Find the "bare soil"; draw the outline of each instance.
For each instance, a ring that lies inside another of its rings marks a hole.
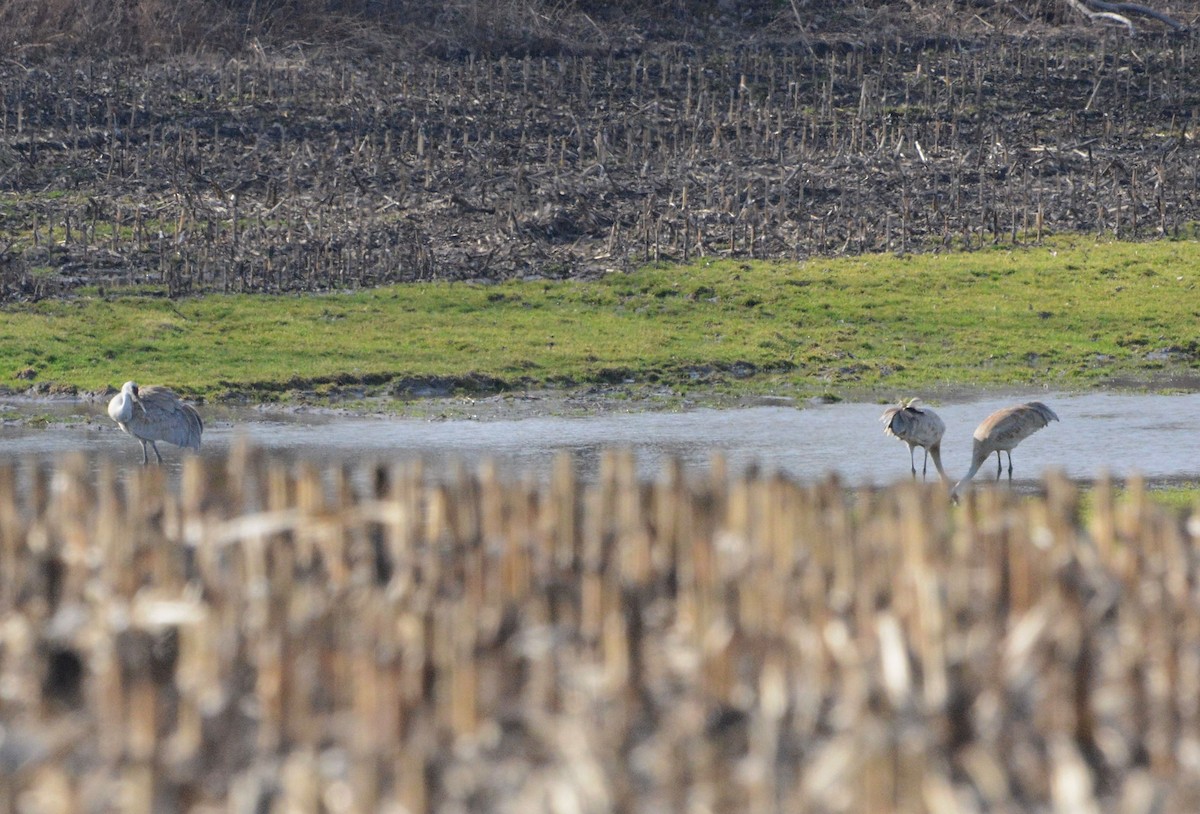
[[[209,291],[301,292],[434,279],[583,278],[644,263],[709,256],[800,258],[881,251],[932,251],[1041,240],[1059,231],[1135,238],[1194,236],[1200,219],[1200,94],[1197,35],[1146,35],[1137,40],[1099,28],[980,30],[951,34],[897,32],[800,38],[769,31],[741,39],[629,41],[626,46],[526,57],[414,57],[408,52],[350,55],[287,49],[235,58],[192,57],[154,63],[63,59],[28,68],[11,60],[0,66],[0,302],[132,290],[176,296]]]

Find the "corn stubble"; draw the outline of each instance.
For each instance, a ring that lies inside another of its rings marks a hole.
[[[778,476],[728,476],[719,458],[707,472],[689,475],[670,462],[655,481],[639,480],[629,454],[607,452],[595,483],[583,483],[565,456],[546,482],[509,477],[491,464],[436,481],[415,465],[320,468],[310,463],[288,464],[239,447],[226,458],[190,459],[176,491],[156,467],[118,475],[111,463],[78,456],[49,465],[0,463],[0,733],[0,809],[90,811],[94,801],[120,799],[128,810],[250,809],[461,811],[619,810],[808,811],[1136,810],[1156,799],[1172,811],[1195,808],[1200,789],[1185,757],[1200,733],[1200,615],[1196,606],[1196,525],[1151,503],[1138,483],[1117,503],[1110,484],[1098,486],[1089,522],[1081,524],[1074,485],[1051,476],[1037,498],[981,489],[961,508],[950,507],[942,492],[913,483],[853,493],[833,479],[806,486]]]
[[[225,61],[194,56],[151,65],[61,62],[31,71],[15,63],[0,65],[0,153],[9,239],[0,264],[0,301],[53,296],[90,286],[109,293],[132,287],[179,295],[215,291],[275,292],[345,289],[403,281],[587,276],[651,261],[687,261],[701,256],[779,258],[974,248],[990,244],[1035,242],[1052,233],[1088,233],[1131,238],[1191,236],[1199,221],[1194,40],[1157,40],[1135,51],[1063,37],[980,36],[968,43],[947,38],[883,41],[864,49],[828,42],[811,51],[770,44],[731,50],[668,46],[626,54],[412,61],[253,53]]]

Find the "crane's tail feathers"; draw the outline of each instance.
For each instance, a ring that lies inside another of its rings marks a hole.
[[[1049,424],[1050,421],[1059,421],[1060,419],[1053,410],[1043,403],[1038,401],[1026,403],[1025,406],[1031,409],[1041,420],[1043,427]]]

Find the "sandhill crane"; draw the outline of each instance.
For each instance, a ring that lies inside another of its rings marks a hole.
[[[923,478],[926,474],[928,459],[932,456],[937,470],[944,482],[949,480],[942,466],[940,455],[940,443],[945,431],[945,425],[938,415],[928,408],[917,407],[921,399],[913,397],[887,409],[879,419],[885,424],[884,432],[905,442],[910,450],[910,465],[913,478],[916,474],[914,454],[914,447],[922,447],[925,452],[922,471]]]
[[[1035,401],[1003,408],[991,414],[977,427],[973,435],[974,439],[972,462],[969,470],[952,490],[952,496],[957,497],[960,488],[969,482],[992,453],[997,454],[997,481],[1002,474],[1001,451],[1008,452],[1008,467],[1009,481],[1012,476],[1011,450],[1031,434],[1048,425],[1050,421],[1059,421],[1057,415],[1043,403]]]
[[[199,451],[204,424],[195,408],[185,403],[170,389],[157,386],[139,387],[134,381],[128,381],[122,386],[121,391],[110,400],[107,413],[126,432],[141,441],[143,452],[143,465],[148,464],[147,444],[153,449],[160,465],[163,461],[155,442],[159,440]]]

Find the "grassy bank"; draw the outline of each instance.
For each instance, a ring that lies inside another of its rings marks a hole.
[[[445,283],[411,284],[346,294],[288,297],[216,296],[171,301],[156,297],[85,297],[6,309],[0,322],[0,387],[96,391],[128,379],[170,383],[193,397],[217,398],[235,392],[268,399],[299,389],[327,390],[341,384],[367,383],[405,392],[415,382],[435,381],[471,389],[566,385],[605,381],[656,382],[684,390],[701,386],[793,395],[867,393],[881,396],[982,386],[1097,387],[1114,383],[1159,383],[1200,373],[1200,242],[1102,243],[1080,240],[1053,247],[905,257],[883,255],[803,263],[700,262],[686,267],[656,267],[588,282],[510,282],[487,286]]]

